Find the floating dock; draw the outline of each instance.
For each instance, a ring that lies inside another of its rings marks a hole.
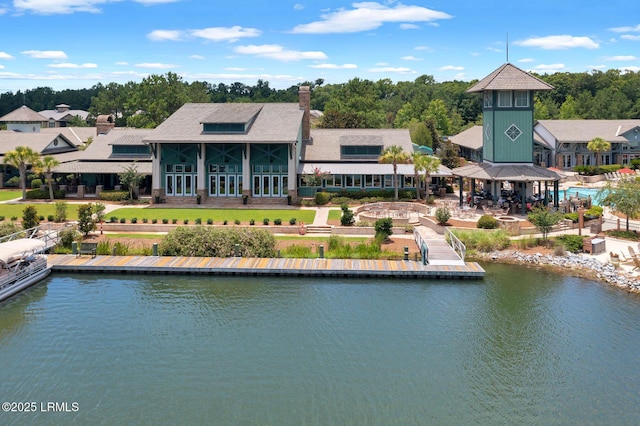
[[[98,256],[94,258],[90,256],[60,255],[48,255],[48,262],[53,271],[87,273],[121,273],[166,274],[228,275],[251,276],[297,276],[320,277],[365,277],[431,279],[482,279],[486,273],[479,264],[474,262],[450,261],[440,261],[424,265],[421,261],[409,260],[318,259],[217,257],[128,256]]]

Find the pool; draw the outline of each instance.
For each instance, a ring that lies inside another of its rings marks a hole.
[[[577,193],[579,198],[586,198],[591,197],[594,205],[599,205],[597,194],[600,189],[596,188],[574,187],[570,187],[565,190],[559,190],[559,200],[568,199],[571,197],[575,197]],[[553,194],[553,191],[550,192]]]

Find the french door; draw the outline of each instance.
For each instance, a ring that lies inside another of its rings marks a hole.
[[[288,176],[280,175],[266,174],[264,175],[253,175],[252,197],[285,197],[288,193]]]
[[[165,187],[167,196],[195,196],[197,187],[196,185],[197,179],[197,174],[172,173],[170,174],[166,174],[166,183]]]

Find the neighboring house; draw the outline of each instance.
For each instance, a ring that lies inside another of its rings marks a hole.
[[[99,193],[101,189],[114,189],[120,184],[119,175],[133,165],[139,173],[145,175],[146,179],[140,186],[140,194],[148,194],[151,182],[151,156],[149,147],[141,141],[151,133],[152,129],[113,128],[108,134],[101,134],[95,137],[90,145],[83,151],[79,151],[75,158],[66,158],[56,169],[56,174],[75,176],[73,184],[84,186],[83,192],[86,194]]]
[[[41,131],[39,130],[47,124],[47,118],[37,113],[27,106],[23,105],[23,106],[1,117],[0,118],[0,123],[6,123],[8,131],[12,131],[28,133],[37,133]]]
[[[640,120],[539,120],[535,125],[534,129],[538,139],[546,144],[550,152],[550,160],[549,165],[562,169],[570,169],[576,166],[583,166],[596,165],[596,154],[587,149],[587,144],[595,138],[600,137],[611,143],[611,150],[600,154],[601,158],[598,164],[604,165],[613,164],[628,165],[633,158],[640,158]]]
[[[52,128],[67,127],[67,122],[76,116],[86,122],[89,115],[88,111],[80,110],[71,110],[69,105],[63,104],[55,105],[55,110],[47,110],[39,111],[39,114],[43,116],[47,119],[46,127]]]

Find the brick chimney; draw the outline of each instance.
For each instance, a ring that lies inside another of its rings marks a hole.
[[[97,135],[110,133],[108,132],[115,127],[115,121],[113,115],[99,115],[96,120],[96,131]]]
[[[304,110],[302,126],[302,140],[310,140],[310,126],[311,128],[310,119],[310,86],[299,86],[299,107]]]

